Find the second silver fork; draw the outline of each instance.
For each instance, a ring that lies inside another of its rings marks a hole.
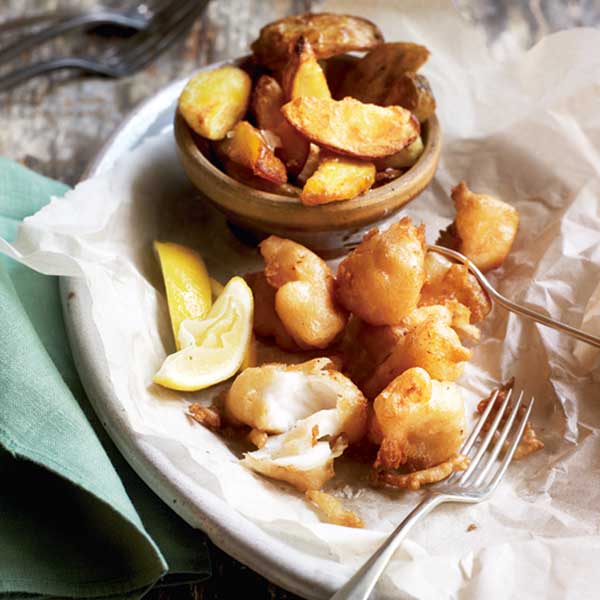
[[[406,517],[375,553],[339,591],[330,600],[367,600],[391,558],[414,524],[436,507],[446,502],[477,503],[488,499],[497,487],[505,473],[523,436],[534,402],[533,396],[522,411],[524,392],[520,393],[511,408],[507,412],[513,392],[512,387],[506,394],[489,424],[488,421],[498,398],[499,390],[494,393],[473,430],[461,449],[461,454],[468,455],[472,453],[470,466],[464,471],[455,473],[442,483],[432,486],[419,504]],[[510,442],[501,461],[496,460],[510,437]],[[481,442],[476,443],[485,426],[487,429]],[[515,422],[520,410],[523,414],[517,424]],[[500,427],[504,418],[504,425]]]

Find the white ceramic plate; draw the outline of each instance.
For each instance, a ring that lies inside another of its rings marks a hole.
[[[186,487],[156,450],[131,436],[123,408],[116,399],[107,374],[108,369],[99,350],[101,343],[96,330],[91,325],[91,300],[89,292],[83,280],[63,278],[61,282],[61,295],[67,330],[77,368],[89,398],[98,416],[114,442],[133,468],[155,493],[189,524],[204,531],[216,545],[235,558],[282,587],[308,598],[321,598],[330,596],[349,574],[339,563],[310,556],[284,543],[261,529],[209,492],[192,496],[186,492]],[[128,117],[91,163],[83,178],[87,178],[108,170],[121,158],[147,140],[171,127],[177,99],[186,80],[180,80],[171,84],[144,103]],[[332,572],[339,573],[339,577],[332,577]]]

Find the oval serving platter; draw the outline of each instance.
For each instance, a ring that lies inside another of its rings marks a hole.
[[[185,484],[161,454],[134,436],[123,409],[112,388],[103,352],[98,352],[102,342],[91,320],[92,297],[83,279],[61,278],[60,285],[63,310],[67,332],[75,363],[85,390],[96,413],[115,444],[135,471],[164,502],[190,525],[205,532],[214,543],[224,551],[274,583],[306,598],[327,598],[342,585],[352,572],[338,562],[311,555],[287,544],[254,524],[208,490],[201,494],[190,494]],[[182,79],[172,83],[144,102],[128,116],[92,161],[82,179],[86,179],[107,171],[120,159],[150,138],[171,129],[178,96],[188,79]]]

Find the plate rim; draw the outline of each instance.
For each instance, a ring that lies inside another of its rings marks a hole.
[[[131,434],[125,410],[115,397],[107,375],[104,355],[96,351],[101,344],[99,333],[88,317],[92,299],[89,291],[83,279],[60,276],[59,283],[62,308],[68,338],[76,368],[87,396],[101,423],[127,462],[142,479],[171,509],[191,526],[204,532],[216,546],[246,566],[288,591],[312,599],[329,597],[344,582],[344,564],[323,558],[311,557],[290,545],[283,543],[208,491],[196,500],[182,487],[183,482],[167,476],[165,471],[168,463],[160,453]],[[119,125],[90,161],[79,182],[106,171],[114,164],[114,159],[128,149],[126,143],[119,146],[122,136],[135,130],[143,116],[155,104],[173,100],[175,92],[185,84],[187,77],[169,83],[132,110]],[[332,565],[340,572],[338,577],[331,574]],[[242,529],[251,529],[243,535]]]

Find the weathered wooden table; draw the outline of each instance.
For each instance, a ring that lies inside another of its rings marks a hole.
[[[0,155],[14,159],[48,176],[72,185],[78,181],[90,160],[131,109],[170,81],[192,72],[197,66],[246,53],[262,24],[289,14],[319,9],[320,0],[213,0],[188,34],[155,62],[136,75],[119,81],[60,73],[35,79],[9,93],[0,94]],[[600,4],[595,0],[554,0],[548,3],[537,0],[455,0],[455,4],[467,20],[484,29],[494,55],[500,58],[516,49],[529,47],[547,33],[564,28],[584,25],[597,26],[600,22]],[[158,589],[147,595],[151,600],[216,599],[238,598],[242,589],[245,597],[253,599],[267,598],[280,599],[296,597],[271,584],[211,545],[213,576],[207,583]],[[119,9],[138,3],[134,0],[127,2],[115,0],[0,0],[0,24],[10,19],[55,10],[74,8],[91,8],[98,5]],[[32,54],[20,57],[16,63],[72,52],[86,54],[112,41],[79,34],[49,44]],[[11,39],[9,33],[2,33],[0,47]],[[352,1],[348,1],[348,12],[352,12]]]

